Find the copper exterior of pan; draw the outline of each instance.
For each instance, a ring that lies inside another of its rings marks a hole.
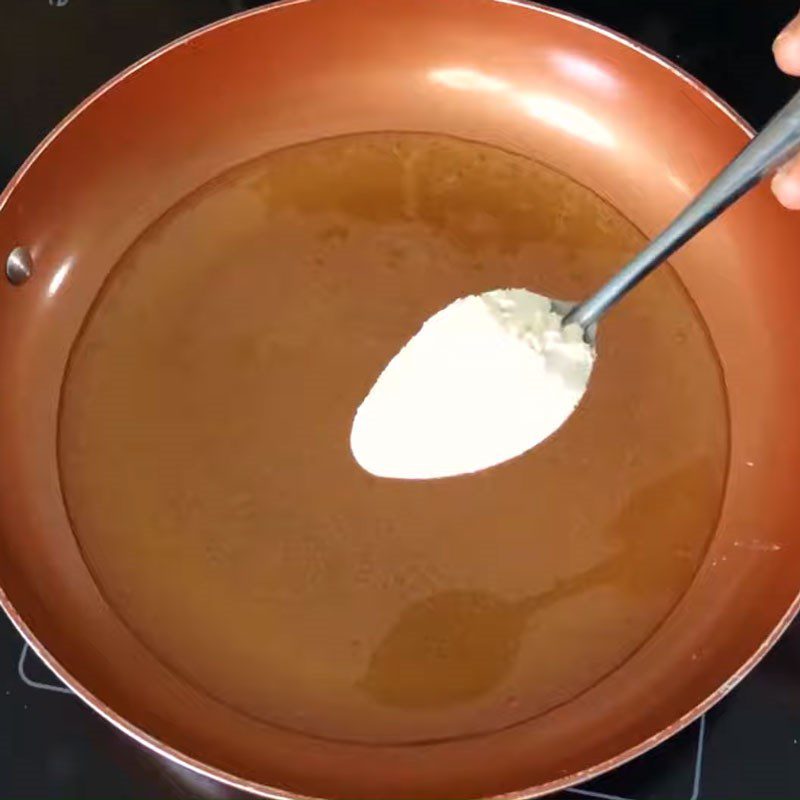
[[[179,41],[131,68],[91,97],[43,142],[0,197],[0,255],[27,246],[33,259],[33,276],[20,286],[0,281],[0,603],[32,646],[63,681],[108,720],[155,751],[222,781],[271,797],[423,798],[534,797],[589,778],[647,750],[694,719],[740,680],[777,638],[797,611],[800,586],[800,412],[800,319],[799,220],[777,206],[764,186],[753,192],[674,258],[674,264],[705,318],[724,368],[731,414],[731,465],[720,524],[706,559],[689,591],[656,635],[614,674],[574,700],[522,726],[474,739],[414,747],[370,747],[312,740],[246,719],[186,686],[145,650],[104,603],[80,557],[61,499],[55,454],[57,396],[70,345],[105,275],[141,230],[180,197],[227,168],[276,147],[341,133],[386,129],[447,132],[529,154],[575,176],[606,198],[644,231],[652,234],[746,142],[751,132],[735,114],[694,80],[636,44],[573,16],[503,0],[299,0],[233,17]]]

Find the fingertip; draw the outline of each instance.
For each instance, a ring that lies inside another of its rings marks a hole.
[[[773,51],[777,64],[781,70],[791,75],[800,76],[800,19],[797,19],[781,32],[773,44]]]
[[[800,210],[800,170],[796,169],[794,171],[786,172],[779,172],[773,177],[771,186],[775,195],[784,206],[792,210]]]

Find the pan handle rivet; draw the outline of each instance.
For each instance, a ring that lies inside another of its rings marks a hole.
[[[6,262],[6,276],[9,282],[13,285],[20,285],[26,282],[31,276],[33,268],[33,263],[32,258],[28,249],[20,246],[13,249],[9,255]]]

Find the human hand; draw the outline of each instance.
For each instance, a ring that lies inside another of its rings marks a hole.
[[[776,61],[781,70],[788,74],[800,77],[800,13],[784,29],[778,36],[773,45],[773,49]],[[788,208],[800,210],[800,155],[785,166],[772,178],[772,189],[779,201]]]

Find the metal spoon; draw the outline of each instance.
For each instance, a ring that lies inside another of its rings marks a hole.
[[[435,315],[389,364],[356,412],[351,433],[351,447],[355,460],[367,471],[381,477],[415,479],[448,477],[491,467],[530,449],[559,427],[570,416],[585,391],[592,368],[582,359],[577,361],[578,391],[549,396],[552,415],[544,429],[534,424],[532,414],[545,406],[544,395],[533,396],[531,386],[507,392],[500,376],[491,381],[485,374],[502,362],[493,356],[488,363],[470,357],[472,342],[462,354],[465,340],[459,328],[447,329],[447,337],[431,347],[431,320],[441,320],[461,302],[481,299],[491,306],[486,294],[458,300]],[[661,263],[761,179],[800,151],[800,96],[799,92],[676,219],[591,297],[579,304],[538,296],[542,304],[556,311],[564,324],[579,324],[586,344],[595,346],[597,322],[603,314]],[[447,372],[430,367],[422,354],[431,353],[432,363],[443,358],[441,341],[448,341],[444,361],[464,371],[455,373],[464,385],[459,391],[453,388],[460,382],[451,377],[438,388],[431,385]],[[497,396],[490,396],[470,406],[462,399],[479,397],[478,386],[502,387]],[[501,403],[525,390],[523,411],[506,409]],[[381,384],[386,373],[402,364],[405,371],[403,381]],[[553,360],[551,374],[557,371],[566,382],[565,364]],[[398,385],[411,388],[407,397],[398,392]],[[504,292],[530,294],[527,290],[505,288]],[[537,382],[543,392],[550,391],[552,384]],[[498,418],[509,424],[498,427]],[[412,359],[410,343],[416,343]]]
[[[563,324],[578,323],[583,329],[586,340],[594,345],[597,323],[602,315],[652,271],[733,203],[770,173],[784,164],[800,151],[800,91],[786,104],[766,126],[719,175],[675,218],[673,222],[592,296],[575,305],[553,300],[553,307],[561,313],[566,312]]]

